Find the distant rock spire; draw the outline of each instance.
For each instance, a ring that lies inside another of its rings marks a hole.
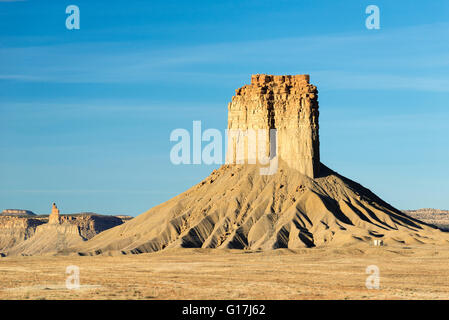
[[[52,208],[51,215],[50,213],[49,219],[49,223],[52,224],[58,224],[60,223],[60,219],[59,210],[56,205],[57,204],[53,203]]]

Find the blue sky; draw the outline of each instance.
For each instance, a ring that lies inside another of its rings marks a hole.
[[[322,162],[342,174],[361,183],[398,208],[409,209],[424,207],[449,208],[449,129],[449,1],[443,1],[175,1],[0,1],[0,208],[22,208],[48,214],[51,202],[57,202],[63,213],[90,211],[109,214],[138,214],[194,185],[218,166],[203,165],[177,166],[170,163],[169,152],[174,143],[169,140],[170,132],[177,128],[191,128],[193,120],[201,120],[204,128],[226,129],[227,104],[236,89],[249,82],[251,73],[309,74],[319,90],[321,154]],[[380,9],[380,30],[368,30],[365,26],[365,7],[375,3]],[[67,30],[65,8],[72,4],[80,6],[81,30]]]

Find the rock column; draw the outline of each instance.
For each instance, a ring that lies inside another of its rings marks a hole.
[[[290,166],[311,178],[315,178],[318,174],[320,161],[319,146],[318,104],[317,87],[309,83],[309,75],[291,75],[281,76],[259,74],[251,76],[251,85],[246,85],[236,90],[236,94],[228,106],[228,132],[249,132],[251,128],[255,131],[263,129],[266,136],[265,140],[252,140],[245,134],[236,135],[231,133],[228,142],[227,163],[254,163],[254,154],[250,150],[256,150],[268,154],[270,149],[270,145],[275,143],[267,138],[269,129],[276,129],[277,137],[277,155]],[[267,142],[261,146],[261,141]]]

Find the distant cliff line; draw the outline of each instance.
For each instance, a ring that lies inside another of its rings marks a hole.
[[[449,210],[445,210],[429,208],[421,208],[423,209],[409,210],[401,210],[406,214],[414,218],[436,226],[440,229],[445,231],[449,231]]]

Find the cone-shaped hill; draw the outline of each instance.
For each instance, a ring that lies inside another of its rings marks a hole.
[[[252,249],[301,248],[328,245],[338,246],[366,242],[370,243],[374,239],[382,239],[385,244],[396,244],[449,243],[447,235],[434,227],[425,224],[406,215],[383,201],[367,189],[356,183],[339,175],[322,165],[320,177],[312,179],[282,163],[275,175],[260,175],[258,165],[235,165],[223,166],[197,185],[166,202],[157,206],[124,224],[100,233],[77,249],[81,254],[96,254],[113,251],[119,251],[123,253],[141,253],[181,247]]]
[[[276,129],[277,135],[275,144],[271,136],[268,145],[261,148],[259,141],[256,149],[270,150],[267,155],[278,160],[278,168],[270,175],[261,175],[260,166],[247,161],[242,164],[232,164],[252,158],[250,153],[238,154],[239,147],[251,145],[247,138],[228,138],[227,163],[200,183],[185,192],[121,225],[105,231],[71,250],[86,255],[106,253],[142,253],[180,247],[267,250],[279,248],[297,248],[359,244],[370,245],[374,239],[381,239],[385,245],[449,243],[449,234],[410,217],[383,201],[369,190],[329,169],[320,162],[318,126],[318,100],[316,87],[310,84],[308,75],[286,76],[253,75],[251,84],[238,89],[228,107],[228,130],[266,129]]]

